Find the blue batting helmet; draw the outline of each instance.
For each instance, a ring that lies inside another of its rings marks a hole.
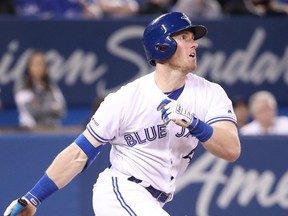
[[[154,66],[156,65],[155,60],[165,60],[171,57],[174,53],[176,51],[177,45],[176,41],[171,37],[171,34],[179,32],[187,29],[191,30],[194,34],[194,39],[196,40],[206,35],[207,31],[207,27],[200,25],[193,25],[189,19],[184,13],[178,12],[169,12],[171,13],[164,14],[153,20],[146,28],[143,35],[143,44],[147,59],[150,64]]]

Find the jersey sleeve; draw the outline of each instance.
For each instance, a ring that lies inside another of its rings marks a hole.
[[[102,143],[106,143],[109,142],[114,139],[119,133],[120,124],[122,117],[122,113],[123,107],[125,103],[121,98],[117,92],[116,93],[112,93],[107,96],[96,111],[87,125],[87,129],[94,138],[98,141]]]
[[[231,100],[228,97],[226,93],[223,88],[219,85],[215,83],[214,82],[211,86],[212,89],[211,94],[208,94],[207,106],[208,108],[207,113],[205,117],[205,122],[208,124],[212,124],[219,121],[229,121],[233,122],[237,125],[237,120],[234,112]]]

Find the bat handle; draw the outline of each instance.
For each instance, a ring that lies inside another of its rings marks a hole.
[[[23,199],[20,198],[15,206],[12,211],[10,215],[8,216],[17,216],[18,213],[24,208],[28,205],[27,201]]]

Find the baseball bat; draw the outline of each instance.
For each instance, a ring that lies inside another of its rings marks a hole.
[[[9,216],[15,216],[24,208],[28,205],[27,201],[23,199],[19,198],[15,207]]]

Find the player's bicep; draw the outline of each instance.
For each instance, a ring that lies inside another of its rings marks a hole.
[[[214,128],[218,128],[225,129],[227,131],[237,135],[238,134],[238,130],[235,122],[229,121],[217,121],[219,122],[215,122],[212,124],[210,125]]]

